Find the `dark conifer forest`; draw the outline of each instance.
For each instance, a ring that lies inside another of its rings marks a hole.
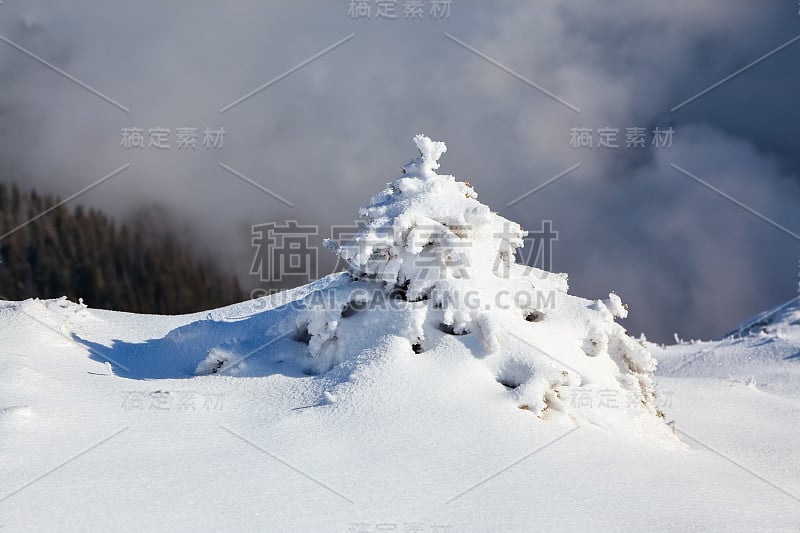
[[[178,238],[156,230],[157,224],[131,223],[119,224],[100,211],[80,207],[60,206],[30,223],[25,223],[60,202],[58,198],[20,190],[17,186],[0,184],[0,250],[0,296],[7,300],[21,300],[33,297],[54,298],[65,296],[76,301],[81,297],[89,307],[142,313],[179,314],[214,308],[240,301],[246,298],[236,278],[223,273],[208,261],[196,256]]]

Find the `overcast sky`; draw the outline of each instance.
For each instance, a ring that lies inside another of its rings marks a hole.
[[[604,297],[613,289],[632,307],[627,329],[657,340],[718,336],[753,314],[789,299],[796,293],[800,224],[800,100],[800,7],[795,0],[646,0],[491,2],[453,0],[448,14],[431,15],[432,0],[424,0],[423,20],[405,20],[405,0],[396,1],[395,19],[376,19],[377,4],[370,0],[370,18],[352,16],[348,0],[269,2],[174,1],[162,2],[3,0],[0,9],[0,165],[2,178],[66,197],[129,162],[130,167],[74,201],[100,208],[122,220],[144,211],[238,274],[246,287],[258,282],[247,275],[252,257],[250,225],[292,219],[324,228],[353,221],[358,211],[414,154],[412,135],[422,132],[449,145],[440,171],[471,181],[483,202],[531,230],[548,218],[560,235],[554,246],[554,269],[569,273],[572,293],[589,298]],[[225,128],[223,149],[176,150],[174,134],[178,127]],[[127,150],[121,146],[121,130],[134,127],[171,129],[170,150]],[[594,148],[576,148],[570,143],[574,128],[591,128]],[[645,128],[646,148],[626,148],[626,128]],[[617,148],[598,148],[598,128],[618,129]],[[652,147],[652,129],[674,129],[671,147]],[[293,207],[249,185],[220,166],[220,162],[267,188]],[[511,206],[513,200],[579,163],[573,171]],[[226,107],[272,80],[271,85],[231,107]],[[63,75],[34,59],[31,54],[62,70]]]

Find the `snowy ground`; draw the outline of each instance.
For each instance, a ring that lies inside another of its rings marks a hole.
[[[451,337],[452,348],[417,354],[402,352],[388,340],[360,358],[343,386],[334,375],[310,376],[273,358],[271,372],[255,363],[249,368],[263,377],[189,376],[207,349],[232,336],[263,335],[271,326],[263,302],[251,302],[205,314],[180,317],[153,317],[91,310],[63,301],[7,303],[0,313],[0,528],[4,531],[79,530],[119,530],[430,531],[651,530],[800,531],[800,399],[800,328],[787,319],[767,332],[740,339],[655,349],[660,365],[658,388],[666,420],[674,420],[679,442],[605,429],[559,416],[539,418],[515,406],[502,386],[485,377],[486,368],[461,345],[467,337]],[[584,398],[584,408],[614,411],[623,398]],[[280,352],[293,339],[281,339],[270,350]],[[338,382],[335,395],[319,401]]]

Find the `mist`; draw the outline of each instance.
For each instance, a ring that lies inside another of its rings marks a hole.
[[[290,220],[320,227],[320,242],[332,225],[352,224],[360,206],[399,173],[399,166],[413,155],[412,135],[420,132],[449,144],[440,171],[471,181],[481,201],[530,230],[551,219],[560,237],[553,247],[554,269],[569,273],[571,292],[592,299],[614,290],[632,307],[626,328],[654,340],[716,337],[756,313],[795,295],[800,240],[767,221],[800,233],[800,153],[794,128],[800,121],[799,41],[786,46],[694,100],[689,99],[800,34],[797,2],[705,0],[643,3],[638,1],[497,3],[453,1],[448,17],[404,20],[400,1],[397,20],[352,18],[346,2],[28,2],[5,0],[0,7],[0,165],[2,180],[66,197],[126,164],[131,166],[74,200],[124,220],[145,217],[238,275],[244,287],[258,287],[260,279],[250,274],[252,225]],[[120,144],[122,129],[155,128],[225,128],[223,147],[207,149],[127,149]],[[570,142],[573,128],[618,128],[620,148],[575,148]],[[646,128],[646,147],[625,148],[625,129]],[[760,213],[759,217],[674,168],[680,167]],[[674,129],[671,147],[651,146],[652,129]],[[517,203],[512,201],[579,162],[580,167]],[[95,90],[89,90],[4,41],[11,41]],[[320,275],[334,266],[333,257],[320,250]],[[222,167],[221,163],[262,186],[256,187]],[[329,52],[291,71],[330,46]],[[268,87],[231,105],[271,81]]]

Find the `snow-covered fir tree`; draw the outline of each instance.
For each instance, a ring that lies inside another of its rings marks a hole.
[[[515,251],[523,245],[526,231],[480,202],[474,186],[437,171],[446,145],[418,134],[414,139],[419,152],[360,212],[366,224],[349,242],[328,244],[346,263],[348,269],[286,293],[286,304],[267,312],[277,313],[293,344],[274,356],[282,363],[290,357],[309,375],[325,375],[326,388],[319,393],[319,404],[345,403],[367,368],[418,357],[422,365],[440,368],[442,364],[482,368],[475,379],[496,390],[507,401],[542,418],[561,417],[611,428],[648,428],[671,435],[657,406],[653,379],[656,363],[644,341],[631,338],[616,320],[627,317],[628,309],[615,293],[594,301],[568,295],[567,276],[516,263]],[[254,341],[233,339],[210,350],[206,359],[197,367],[197,373],[246,373]]]

